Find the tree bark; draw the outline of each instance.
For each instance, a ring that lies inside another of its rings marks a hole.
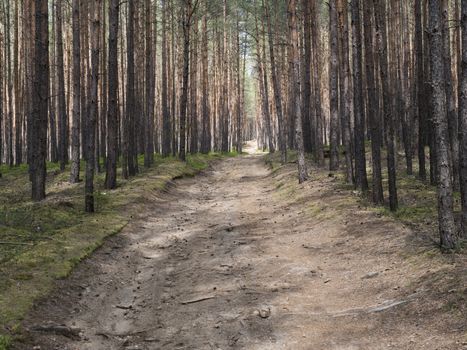
[[[360,4],[360,0],[351,0],[351,9],[352,45],[353,80],[354,98],[354,123],[355,163],[355,173],[356,187],[365,193],[368,189],[368,184],[366,167],[365,142],[365,127],[364,104],[363,95],[362,62],[362,40],[361,25]]]
[[[378,112],[378,105],[376,95],[374,57],[373,49],[374,45],[373,40],[373,29],[371,25],[372,21],[372,2],[368,1],[363,1],[364,13],[364,19],[363,23],[365,23],[364,29],[365,51],[365,69],[368,100],[368,117],[371,133],[372,167],[372,199],[374,204],[382,204],[384,200],[383,193],[381,166],[381,135],[380,122]]]
[[[382,90],[383,108],[384,118],[387,128],[387,156],[388,178],[389,191],[390,211],[397,211],[398,203],[396,181],[395,143],[395,130],[393,112],[391,109],[389,81],[389,74],[387,44],[386,14],[385,2],[382,0],[374,0],[373,4],[375,12],[376,36],[377,38]]]
[[[288,14],[288,21],[290,41],[290,53],[289,58],[293,73],[289,84],[293,84],[290,90],[293,94],[294,100],[293,98],[295,116],[291,116],[291,118],[295,118],[295,136],[297,148],[298,166],[298,173],[299,183],[302,183],[308,179],[308,174],[305,159],[305,154],[303,140],[301,107],[300,94],[301,90],[300,87],[301,83],[300,79],[299,70],[300,61],[298,33],[297,26],[297,17],[296,0],[288,0],[288,6],[287,10]]]
[[[330,108],[330,171],[336,171],[339,167],[339,141],[338,132],[339,126],[338,103],[338,41],[337,18],[336,0],[330,0],[329,25],[330,50],[329,83],[329,90],[330,98],[329,96]]]
[[[32,126],[34,132],[30,132],[32,152],[31,162],[32,198],[35,201],[44,200],[46,195],[45,190],[47,170],[46,169],[47,143],[47,123],[48,109],[49,87],[49,43],[48,20],[48,0],[35,0],[35,48],[34,53],[35,63],[33,95]]]
[[[114,189],[117,185],[117,172],[118,150],[118,43],[119,21],[119,8],[120,10],[119,0],[109,0],[109,30],[108,81],[108,100],[109,102],[107,116],[107,148],[106,171],[105,187],[108,189]]]
[[[462,0],[461,5],[461,15],[462,37],[462,61],[461,59],[462,66],[461,79],[459,82],[459,91],[460,95],[459,102],[459,107],[460,111],[459,114],[460,146],[460,178],[461,200],[462,207],[461,226],[464,238],[467,234],[467,0]]]
[[[446,92],[444,82],[443,41],[442,19],[440,5],[440,0],[429,0],[430,25],[429,28],[430,50],[430,62],[432,93],[432,103],[434,123],[434,134],[436,145],[438,181],[437,189],[440,242],[442,247],[450,249],[455,247],[455,225],[453,213],[453,191],[449,155],[449,146],[448,119],[446,107]]]
[[[72,160],[70,176],[70,182],[75,183],[79,182],[80,164],[80,145],[81,121],[80,123],[81,115],[81,71],[80,67],[81,59],[81,49],[79,28],[80,24],[80,0],[73,0],[72,7],[72,17],[73,55],[73,71],[72,75],[73,79],[73,95],[72,124],[71,147],[71,160]]]

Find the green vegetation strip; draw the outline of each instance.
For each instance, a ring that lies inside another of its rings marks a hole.
[[[170,181],[177,178],[194,175],[208,166],[211,161],[236,154],[232,153],[223,155],[214,153],[207,155],[189,155],[185,164],[173,158],[156,157],[156,163],[152,169],[143,169],[139,175],[129,180],[120,180],[118,188],[112,191],[103,190],[104,174],[97,175],[96,195],[97,213],[92,215],[85,213],[83,209],[84,195],[83,183],[72,185],[68,183],[68,171],[60,173],[54,164],[49,164],[48,185],[48,198],[40,203],[34,203],[29,200],[30,187],[26,167],[2,168],[3,177],[0,181],[0,290],[0,350],[7,349],[10,337],[18,329],[21,320],[37,299],[46,296],[50,291],[55,280],[67,277],[77,263],[89,255],[104,242],[105,238],[121,231],[130,220],[132,213],[139,211],[144,204],[155,199],[154,195],[165,188]]]

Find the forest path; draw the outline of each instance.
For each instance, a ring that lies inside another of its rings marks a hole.
[[[249,155],[219,162],[203,174],[194,178],[180,180],[127,226],[122,233],[112,238],[98,251],[78,267],[69,279],[59,282],[59,291],[35,309],[24,325],[29,326],[51,322],[81,329],[81,339],[72,340],[63,336],[30,332],[31,338],[27,345],[16,344],[15,349],[30,349],[33,344],[38,349],[84,350],[117,349],[278,349],[296,350],[371,349],[458,349],[454,337],[446,337],[439,325],[418,306],[417,300],[423,291],[411,289],[411,284],[418,276],[400,254],[407,228],[361,209],[353,202],[341,202],[350,196],[348,191],[335,191],[332,180],[324,176],[311,181],[301,189],[308,194],[307,200],[299,203],[278,195],[278,183],[295,173],[295,169],[272,175],[261,156]],[[328,215],[310,215],[310,202]],[[325,212],[333,203],[345,203],[338,210]]]

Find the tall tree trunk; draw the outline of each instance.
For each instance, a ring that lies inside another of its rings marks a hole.
[[[3,92],[4,94],[3,87],[4,83],[3,64],[3,60],[4,56],[3,54],[4,44],[3,46],[4,40],[4,35],[0,30],[0,89],[0,165],[4,164],[3,163],[3,140],[4,142],[3,133],[4,105]],[[29,169],[30,173],[31,181],[32,179],[32,167],[30,162],[28,162],[30,165]],[[32,137],[28,134],[28,145],[32,141]],[[1,170],[0,172],[0,177],[2,177]],[[28,147],[28,151],[32,148]],[[28,129],[31,129],[30,125]],[[27,157],[31,159],[33,157]]]
[[[310,109],[311,101],[311,34],[310,21],[311,23],[310,14],[310,1],[306,0],[302,0],[303,22],[303,41],[301,75],[303,80],[302,85],[302,124],[304,147],[306,153],[311,153],[313,149],[312,144],[311,107]]]
[[[168,61],[167,52],[168,48],[167,41],[167,9],[166,0],[162,0],[162,42],[161,61],[162,69],[161,82],[162,86],[161,90],[162,102],[161,100],[162,108],[163,127],[162,134],[162,155],[165,157],[169,156],[171,152],[171,118],[169,109],[168,92],[168,68],[167,59]]]
[[[198,16],[193,14],[193,22],[191,25],[193,28],[193,38],[191,46],[190,79],[190,149],[190,153],[197,153],[199,150],[198,146],[199,142],[198,108],[198,27],[199,29]]]
[[[13,100],[17,97],[12,95],[14,94],[13,87],[12,65],[11,48],[11,9],[10,0],[6,0],[6,14],[5,12],[6,20],[6,26],[4,26],[6,37],[5,46],[6,44],[6,56],[7,78],[7,119],[5,124],[6,140],[6,147],[7,155],[6,162],[11,168],[14,164],[13,145]]]
[[[134,31],[135,27],[135,0],[129,0],[128,5],[127,36],[127,90],[126,109],[127,131],[126,129],[128,140],[128,176],[135,176],[138,171],[138,156],[136,134],[136,120],[137,116],[136,112],[135,89],[136,89],[135,82],[135,33]]]
[[[304,147],[303,141],[301,104],[300,98],[301,86],[299,71],[300,58],[299,49],[299,42],[297,26],[297,17],[296,0],[288,0],[288,21],[290,41],[290,64],[293,68],[293,75],[291,78],[290,83],[294,85],[290,90],[293,94],[294,98],[295,126],[295,136],[297,148],[298,164],[298,171],[299,183],[302,183],[308,179],[307,167],[306,167]]]
[[[364,13],[364,19],[363,23],[365,23],[364,29],[365,51],[365,63],[366,67],[365,72],[368,97],[368,117],[370,125],[371,134],[372,166],[372,199],[375,204],[382,204],[384,200],[383,193],[381,166],[381,133],[380,122],[378,112],[378,105],[376,95],[374,58],[373,49],[374,45],[373,40],[373,29],[371,25],[372,21],[372,2],[368,1],[363,1]]]
[[[146,167],[150,167],[154,162],[154,110],[155,90],[154,61],[153,52],[152,19],[153,21],[151,0],[145,0],[146,22],[146,94],[146,107],[145,140],[145,155],[144,162]]]
[[[425,78],[423,54],[422,4],[422,0],[415,0],[414,2],[415,10],[414,8],[415,26],[415,66],[416,72],[417,106],[416,110],[418,119],[418,162],[419,168],[418,177],[422,180],[426,180],[426,165],[425,156],[426,134],[426,110],[425,103],[426,99]]]
[[[330,0],[329,25],[330,51],[329,81],[330,121],[330,170],[335,172],[339,167],[339,141],[338,132],[339,126],[338,103],[338,41],[337,18],[336,0]]]
[[[90,13],[92,17],[91,28],[91,51],[90,88],[90,108],[86,125],[87,129],[87,140],[86,145],[87,149],[86,156],[85,187],[85,211],[91,213],[95,211],[94,194],[95,155],[96,139],[96,123],[98,111],[98,90],[99,68],[99,45],[100,23],[100,12],[101,0],[94,0],[90,7]]]
[[[268,2],[266,0],[266,13],[268,28],[269,49],[271,66],[271,73],[274,95],[277,119],[278,119],[278,131],[279,147],[281,154],[281,161],[284,165],[287,161],[287,148],[285,132],[283,111],[282,106],[282,99],[281,88],[279,80],[277,74],[277,69],[275,52],[274,48],[273,31],[271,23],[271,19]],[[308,134],[307,137],[311,137]]]
[[[452,168],[453,184],[454,189],[459,189],[459,154],[458,131],[458,118],[456,113],[455,98],[454,92],[452,70],[451,47],[451,39],[450,30],[451,22],[449,16],[449,0],[442,0],[442,14],[443,24],[442,28],[443,36],[443,51],[444,73],[444,77],[446,93],[446,104],[448,115],[448,125],[450,148],[450,156]]]
[[[56,7],[56,43],[57,65],[58,96],[58,131],[59,129],[58,138],[58,156],[60,164],[60,168],[63,172],[68,161],[68,119],[65,92],[64,58],[63,41],[63,26],[62,15],[63,17],[62,6],[63,0],[57,0]]]
[[[360,4],[360,0],[351,0],[351,9],[352,45],[353,80],[354,98],[354,123],[355,163],[355,173],[356,187],[365,193],[368,189],[368,184],[366,168],[365,143],[365,122],[364,109],[363,90],[362,67],[362,40],[361,25]]]
[[[345,172],[346,182],[353,183],[354,177],[353,173],[352,154],[351,123],[350,124],[352,104],[350,88],[350,72],[349,49],[349,37],[348,14],[348,7],[347,0],[338,0],[339,37],[340,47],[340,82],[341,110],[342,138],[345,151]]]
[[[30,133],[32,152],[31,162],[32,200],[39,201],[45,199],[45,190],[46,180],[47,132],[48,101],[49,93],[49,43],[48,20],[48,0],[35,0],[35,46],[34,55],[35,63],[33,96],[32,129],[34,132]]]
[[[183,66],[182,89],[180,97],[180,147],[179,156],[182,161],[186,161],[186,119],[187,109],[188,91],[190,56],[190,24],[192,13],[192,5],[191,0],[184,0],[183,29]]]
[[[320,36],[319,16],[320,10],[319,2],[312,2],[312,25],[311,29],[312,39],[313,68],[314,96],[314,111],[316,123],[316,131],[314,136],[315,140],[315,145],[314,147],[315,151],[314,158],[319,166],[324,166],[324,155],[323,132],[323,124],[324,115],[321,94],[321,71],[320,46],[321,43]]]
[[[207,20],[207,16],[206,11],[203,15],[202,24],[202,32],[203,30],[202,39],[202,78],[201,76],[202,84],[201,109],[202,119],[202,127],[201,150],[202,153],[209,153],[211,149],[211,125],[210,120],[211,118],[209,108],[209,99],[208,76],[208,37]],[[204,0],[204,8],[207,12],[207,0]]]
[[[116,188],[117,182],[118,139],[118,53],[119,12],[120,4],[119,0],[109,0],[109,33],[108,78],[108,100],[109,102],[107,118],[107,148],[106,171],[105,188],[112,189]]]
[[[459,114],[460,146],[460,178],[461,200],[462,207],[461,226],[464,237],[467,236],[467,0],[462,0],[461,5],[461,15],[462,37],[462,66],[461,79],[459,82],[459,94],[460,92],[459,105],[460,112]]]
[[[449,146],[448,117],[446,111],[446,93],[444,81],[443,40],[442,19],[440,5],[440,0],[429,0],[430,25],[429,27],[430,49],[430,61],[432,92],[432,101],[434,124],[435,128],[434,133],[436,145],[438,172],[438,192],[437,190],[440,242],[442,247],[450,249],[455,247],[455,225],[453,213],[453,191],[449,155]]]
[[[258,17],[259,16],[255,15],[256,52],[258,76],[260,94],[262,115],[265,126],[265,131],[268,143],[267,146],[271,154],[275,152],[274,142],[272,132],[271,119],[269,107],[269,94],[268,81],[265,63],[265,58],[266,56],[264,51],[265,49],[264,30],[262,35],[260,33],[258,23]],[[260,35],[261,35],[261,42],[260,39]]]
[[[72,124],[71,147],[71,161],[72,159],[70,178],[70,183],[75,183],[79,182],[80,166],[80,157],[81,109],[81,70],[80,66],[81,62],[81,53],[80,34],[79,30],[80,24],[80,0],[73,0],[72,7],[72,25],[73,47],[73,97]]]
[[[15,3],[15,12],[14,41],[14,84],[15,106],[15,164],[18,165],[22,164],[23,140],[22,134],[23,126],[23,116],[22,105],[24,102],[21,95],[21,88],[20,84],[21,80],[19,65],[19,54],[20,46],[19,42],[20,38],[19,34],[20,20],[19,8],[21,3],[17,0]],[[21,24],[24,26],[24,22]]]
[[[221,148],[222,152],[229,152],[229,129],[230,113],[228,91],[228,67],[228,32],[227,23],[228,19],[227,14],[227,0],[223,0],[223,25],[224,39],[223,43],[222,82],[222,110],[221,143]]]
[[[398,203],[396,181],[395,143],[395,132],[393,112],[392,113],[391,107],[389,83],[389,74],[387,44],[386,14],[385,2],[382,0],[374,0],[373,4],[375,12],[376,36],[377,37],[381,79],[383,97],[383,111],[387,129],[387,157],[388,177],[389,191],[390,211],[397,211]]]

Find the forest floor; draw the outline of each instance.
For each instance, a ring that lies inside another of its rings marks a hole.
[[[138,214],[119,234],[112,237],[94,254],[79,265],[69,278],[58,281],[54,292],[36,306],[23,323],[23,335],[12,349],[59,349],[63,350],[134,349],[291,349],[295,350],[420,349],[467,349],[466,287],[466,261],[464,253],[442,254],[432,241],[392,217],[363,205],[358,194],[343,186],[338,177],[313,168],[310,181],[302,185],[297,185],[295,164],[272,168],[267,166],[263,155],[252,154],[220,161],[199,176],[180,179],[162,195],[151,202],[137,208]]]

